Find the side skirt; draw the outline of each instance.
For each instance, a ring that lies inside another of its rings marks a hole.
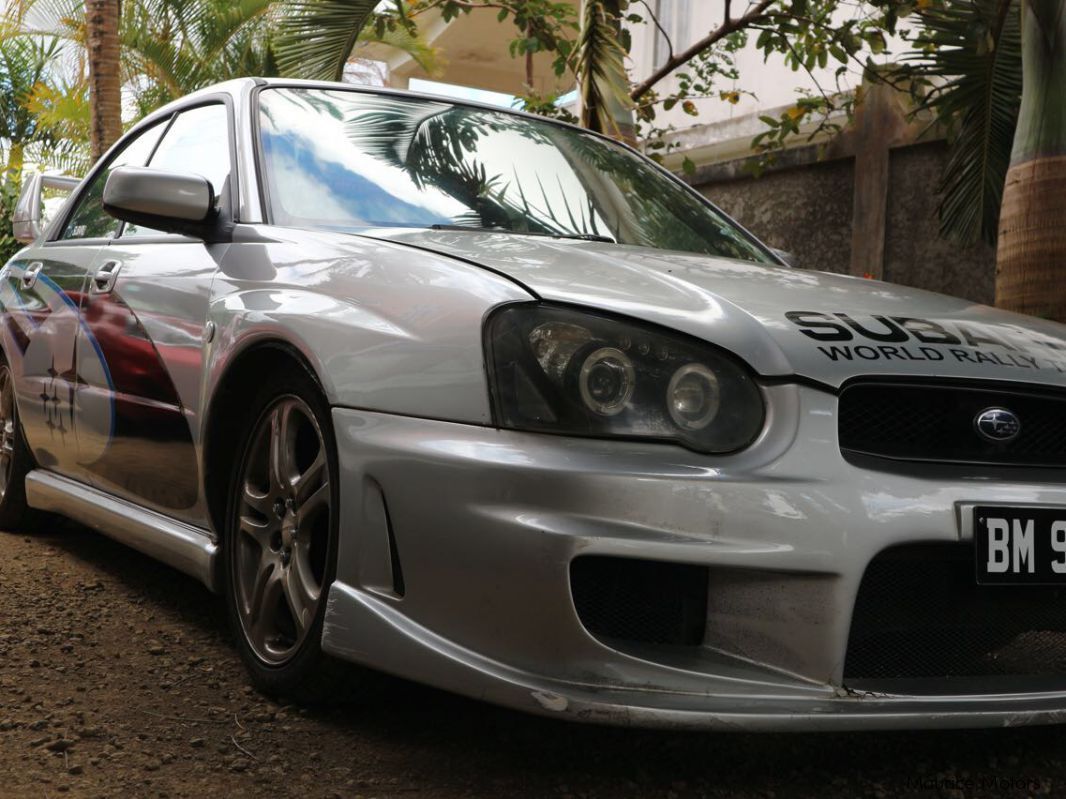
[[[218,547],[208,531],[188,525],[105,493],[97,489],[52,473],[37,469],[26,475],[26,502],[35,509],[57,513],[87,525],[114,539],[196,578],[213,591],[217,591],[215,569]]]

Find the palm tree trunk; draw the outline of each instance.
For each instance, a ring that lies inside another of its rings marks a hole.
[[[1004,190],[999,227],[996,282],[996,304],[1003,308],[1066,322],[1066,145],[1066,0],[1022,0],[1023,93],[1011,162]]]
[[[89,72],[91,117],[91,150],[93,159],[97,159],[118,139],[122,132],[121,113],[121,85],[119,71],[120,55],[118,33],[120,10],[120,0],[85,0],[86,35]]]

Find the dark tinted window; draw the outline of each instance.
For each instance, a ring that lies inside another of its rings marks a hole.
[[[606,238],[620,243],[709,254],[768,263],[771,259],[755,241],[713,208],[644,159],[625,148],[579,130],[528,117],[447,103],[341,90],[277,88],[260,93],[260,119],[264,162],[273,222],[284,225],[347,228],[379,226],[427,227],[444,225],[534,234]]]
[[[147,161],[166,126],[165,119],[129,139],[122,148],[112,159],[104,170],[99,173],[78,201],[78,207],[68,221],[61,236],[64,239],[112,237],[117,233],[120,222],[105,212],[102,203],[103,192],[107,177],[113,169],[122,166],[144,166]]]

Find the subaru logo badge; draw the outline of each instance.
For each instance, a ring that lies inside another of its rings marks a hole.
[[[974,426],[976,431],[980,436],[988,441],[996,443],[1005,443],[1013,440],[1020,434],[1021,424],[1019,417],[1011,411],[1003,408],[989,408],[978,413],[974,420]]]

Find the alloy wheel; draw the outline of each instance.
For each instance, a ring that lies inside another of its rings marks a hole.
[[[309,406],[296,396],[284,396],[268,407],[253,431],[238,485],[237,515],[231,568],[237,608],[245,638],[257,656],[268,665],[282,665],[295,656],[316,619],[323,592],[331,526],[331,491],[328,459],[323,434]]]

